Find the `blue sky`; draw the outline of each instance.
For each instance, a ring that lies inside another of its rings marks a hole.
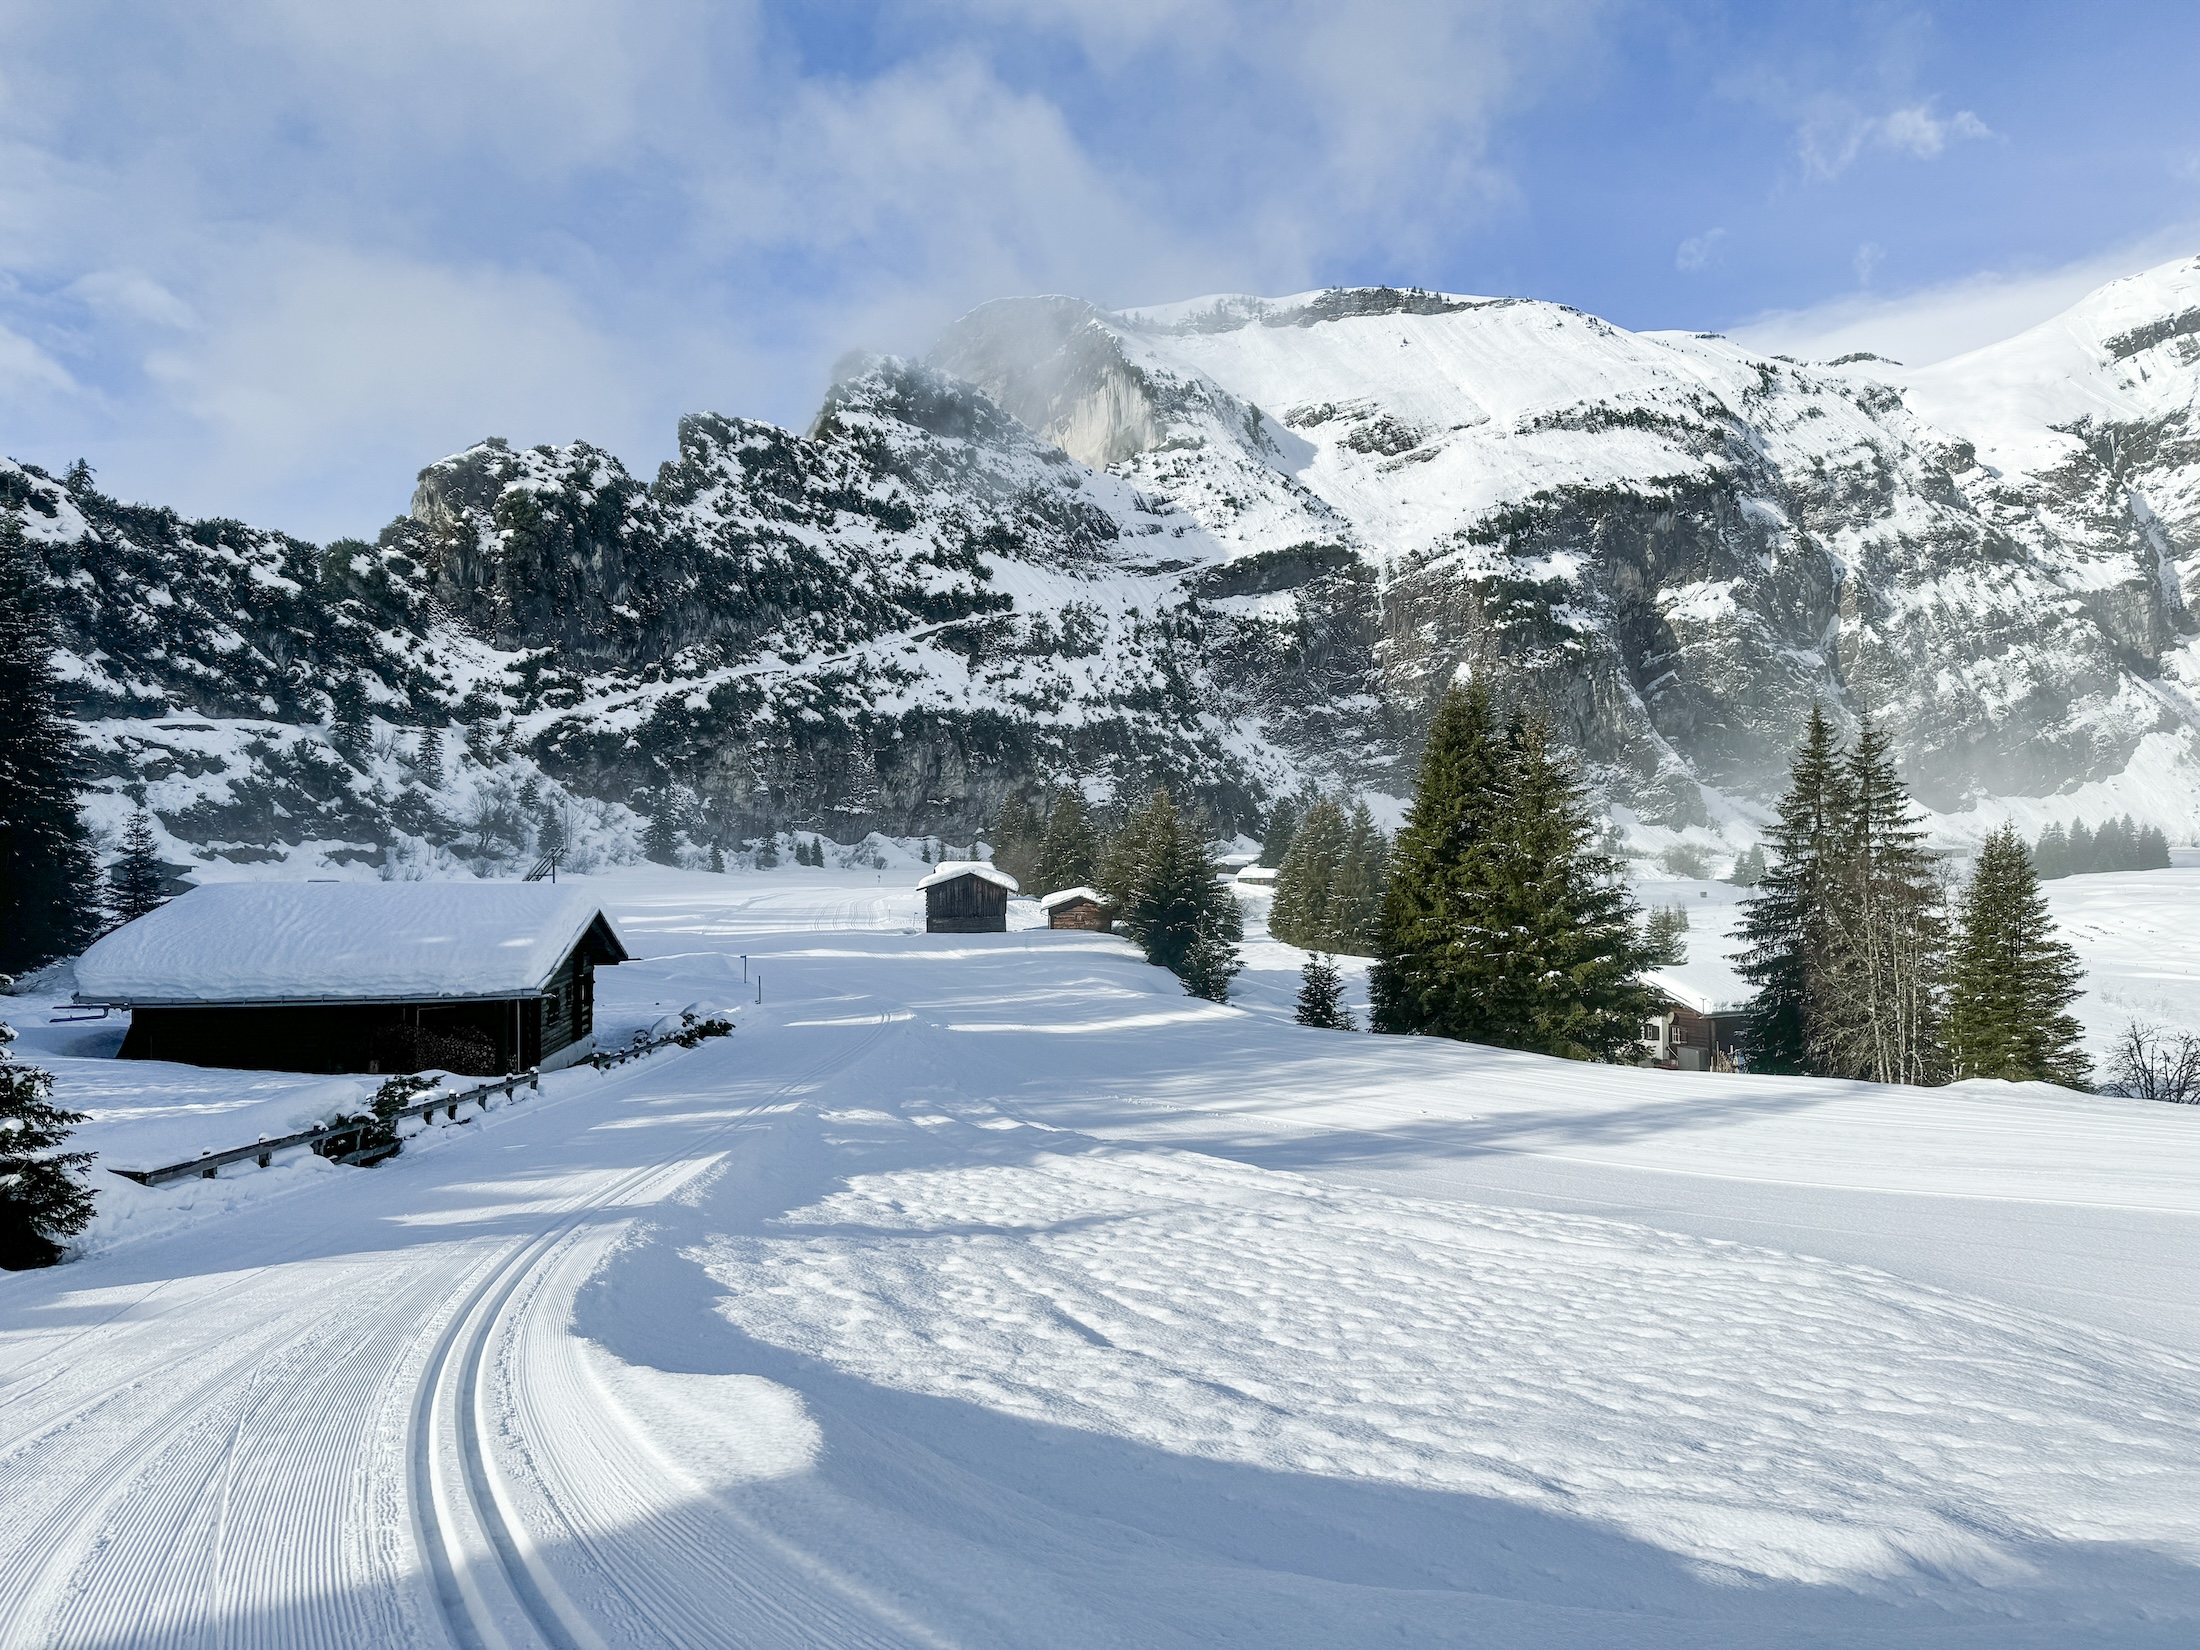
[[[1002,293],[1068,290],[1111,305],[1374,280],[1561,299],[1631,327],[1719,328],[1798,353],[1871,346],[1913,361],[1955,352],[2041,319],[2099,281],[2200,247],[2200,9],[2184,3],[1938,5],[1276,0],[907,0],[907,4],[550,0],[233,0],[220,7],[0,0],[0,451],[53,466],[85,455],[115,492],[323,537],[371,532],[405,505],[418,467],[481,436],[601,442],[645,474],[670,452],[676,415],[699,407],[803,423],[841,353],[855,347],[919,351],[955,313]]]

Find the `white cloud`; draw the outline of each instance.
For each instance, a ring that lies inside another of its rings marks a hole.
[[[1866,242],[1859,245],[1853,256],[1852,265],[1859,285],[1869,287],[1874,275],[1886,256],[1885,249],[1877,243]]]
[[[1995,135],[1983,120],[1967,109],[1945,117],[1936,112],[1931,99],[1872,116],[1847,99],[1828,96],[1811,100],[1797,131],[1798,150],[1807,174],[1828,181],[1843,174],[1868,148],[1926,160],[1938,158],[1954,141],[1984,139]]]
[[[1915,366],[1929,365],[2013,335],[2054,316],[2100,285],[2200,248],[2200,225],[2189,224],[2060,267],[2042,271],[1989,271],[1895,295],[1854,294],[1804,309],[1764,313],[1727,330],[1735,340],[1762,351],[1821,361],[1862,350]]]
[[[1683,241],[1675,252],[1675,269],[1685,272],[1701,271],[1711,264],[1718,245],[1729,233],[1722,227],[1714,227],[1703,234]]]

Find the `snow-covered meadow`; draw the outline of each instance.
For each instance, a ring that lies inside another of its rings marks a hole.
[[[602,975],[598,1011],[612,1040],[697,1000],[741,1005],[734,1036],[608,1072],[556,1072],[534,1098],[431,1130],[371,1172],[306,1160],[148,1191],[110,1177],[84,1259],[0,1282],[0,1644],[1634,1645],[2185,1645],[2200,1628],[2200,1110],[1981,1083],[1934,1091],[1586,1067],[1441,1043],[1309,1031],[1287,1024],[1298,954],[1253,932],[1236,1008],[1194,1002],[1117,939],[1040,931],[1023,901],[1006,936],[925,936],[909,876],[793,868],[720,877],[647,869],[591,880],[643,959]],[[115,1027],[39,1025],[15,999],[4,1007],[113,1163],[244,1142],[354,1082],[114,1063]],[[2094,973],[2087,1025],[2200,1018],[2200,869],[2050,885]],[[1644,887],[1698,905],[1690,943],[1713,952],[1721,884]]]

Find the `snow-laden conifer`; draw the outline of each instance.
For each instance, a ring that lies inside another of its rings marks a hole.
[[[1324,1029],[1356,1030],[1353,1017],[1343,1004],[1343,979],[1332,958],[1316,952],[1303,964],[1295,1008],[1295,1020],[1300,1025]]]
[[[1946,939],[1941,882],[1911,801],[1895,769],[1890,735],[1866,720],[1843,766],[1823,949],[1808,1034],[1812,1068],[1824,1074],[1885,1083],[1919,1084],[1941,1080],[1944,1064],[1941,976]]]
[[[160,860],[149,813],[142,807],[135,811],[125,832],[121,854],[109,874],[108,910],[117,926],[137,919],[167,903],[167,873]]]
[[[2090,1075],[2077,1020],[2066,1011],[2082,992],[2083,971],[2073,948],[2059,938],[2025,845],[2013,827],[2006,827],[1985,839],[1973,877],[1962,902],[1949,973],[1947,1044],[1953,1076],[2046,1081],[2081,1087]]]
[[[1275,881],[1268,921],[1271,936],[1288,944],[1311,950],[1330,949],[1332,935],[1330,915],[1331,896],[1346,852],[1348,829],[1343,811],[1336,801],[1324,797],[1314,802],[1300,819]]]
[[[1773,825],[1765,832],[1769,853],[1761,881],[1744,907],[1738,934],[1744,945],[1737,970],[1757,988],[1743,1040],[1752,1070],[1797,1074],[1811,1071],[1811,1036],[1819,969],[1826,953],[1833,885],[1837,823],[1843,810],[1844,774],[1833,731],[1820,706],[1814,705]]]
[[[94,1154],[62,1150],[72,1129],[87,1120],[85,1115],[60,1109],[51,1103],[52,1077],[46,1071],[14,1062],[9,1049],[17,1034],[0,1021],[0,1269],[21,1270],[50,1265],[60,1258],[62,1241],[83,1231],[94,1215],[93,1195],[80,1177]]]
[[[77,804],[85,762],[76,730],[57,704],[51,662],[53,635],[43,592],[14,517],[0,511],[0,970],[18,974],[77,950],[94,938],[101,924],[101,878]]]
[[[1486,1040],[1491,1024],[1486,1003],[1467,987],[1457,967],[1475,889],[1485,886],[1506,761],[1487,690],[1479,683],[1446,692],[1432,720],[1407,821],[1395,844],[1378,933],[1376,965],[1370,977],[1371,1021],[1376,1030]]]
[[[1097,875],[1098,839],[1082,797],[1075,789],[1064,787],[1056,792],[1037,851],[1032,878],[1026,886],[1031,891],[1042,894],[1089,885]]]
[[[1243,967],[1236,948],[1242,936],[1242,919],[1234,892],[1222,885],[1200,834],[1162,788],[1132,817],[1108,857],[1110,892],[1117,900],[1122,930],[1142,948],[1149,962],[1177,974],[1189,994],[1226,1002],[1229,980]]]

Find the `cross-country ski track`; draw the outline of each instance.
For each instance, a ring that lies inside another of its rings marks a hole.
[[[738,1007],[734,1035],[616,1069],[553,1074],[539,1095],[423,1134],[374,1170],[295,1161],[152,1190],[112,1181],[82,1259],[0,1283],[0,1645],[51,1647],[559,1646],[2188,1645],[2200,1629],[2200,1111],[1988,1084],[1922,1092],[1573,1066],[1466,1047],[1291,1028],[1257,934],[1239,1009],[1195,1003],[1118,941],[1089,935],[922,936],[914,897],[849,873],[641,874],[601,883],[642,960],[603,975],[598,1005],[614,1037],[693,1001]],[[50,1065],[110,1159],[199,1127],[215,1149],[289,1091],[112,1059],[112,1029],[28,1026],[24,1054]]]

